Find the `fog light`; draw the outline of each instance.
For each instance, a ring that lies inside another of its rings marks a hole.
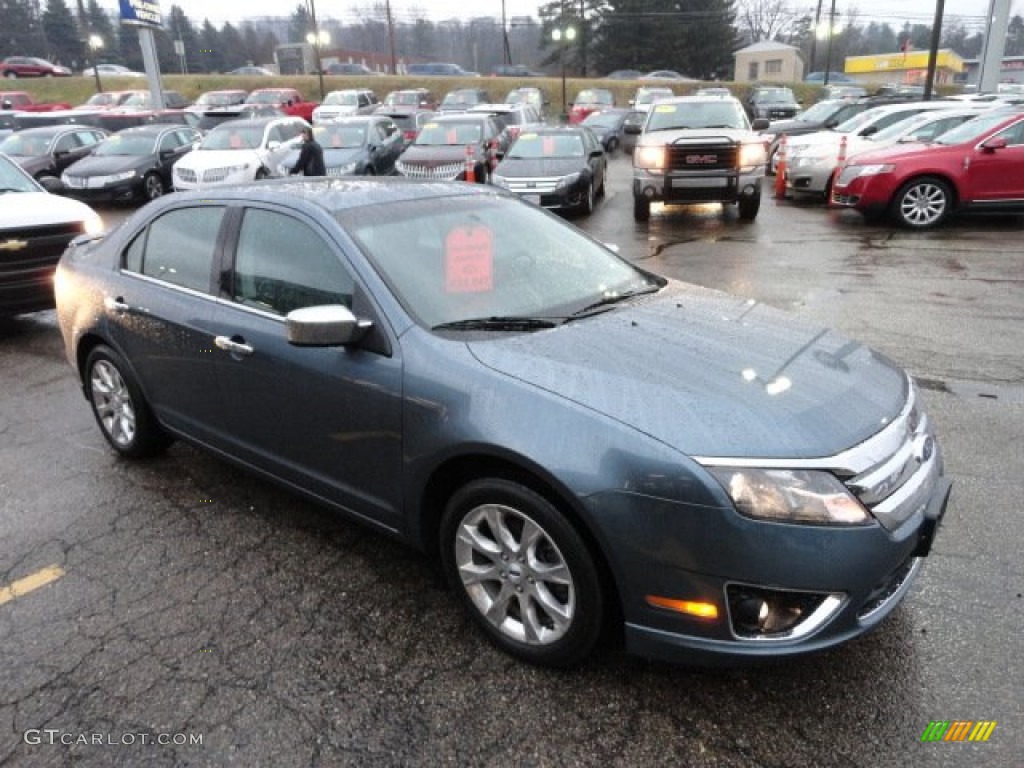
[[[644,196],[649,199],[652,199],[654,196],[654,191],[652,187],[649,186],[644,189]]]
[[[730,585],[727,589],[728,605],[733,634],[744,639],[779,640],[807,636],[822,626],[838,612],[844,602],[842,595],[836,594],[774,590],[736,585]]]
[[[752,197],[756,192],[756,188],[752,185],[748,185],[743,188],[742,193],[743,197]]]

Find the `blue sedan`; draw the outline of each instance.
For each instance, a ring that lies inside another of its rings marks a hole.
[[[437,557],[465,608],[486,635],[506,652],[532,663],[562,667],[583,660],[609,626],[624,634],[628,651],[685,662],[784,656],[831,647],[874,628],[906,596],[936,533],[950,491],[938,445],[911,380],[890,361],[855,342],[754,302],[656,276],[632,265],[561,219],[493,188],[459,183],[356,179],[301,179],[212,188],[159,198],[107,236],[82,236],[64,253],[55,281],[59,323],[66,348],[104,439],[122,456],[143,458],[182,438]]]

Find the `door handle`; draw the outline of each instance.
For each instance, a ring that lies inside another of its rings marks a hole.
[[[131,306],[124,302],[123,297],[119,296],[115,298],[108,296],[104,298],[104,307],[109,311],[117,313],[124,313],[131,310]]]
[[[215,345],[220,349],[231,353],[235,355],[247,356],[252,355],[254,351],[253,347],[242,342],[237,341],[225,336],[215,336],[214,341]]]

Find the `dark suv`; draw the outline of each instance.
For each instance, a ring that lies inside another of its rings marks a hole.
[[[744,105],[748,115],[752,121],[760,118],[767,119],[771,121],[794,118],[801,108],[790,87],[773,86],[755,86],[750,92]]]

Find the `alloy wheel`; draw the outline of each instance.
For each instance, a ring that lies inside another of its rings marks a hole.
[[[135,405],[128,387],[117,368],[107,360],[100,359],[92,368],[90,376],[90,389],[97,416],[104,430],[112,442],[123,448],[130,446],[135,437],[137,425]]]

